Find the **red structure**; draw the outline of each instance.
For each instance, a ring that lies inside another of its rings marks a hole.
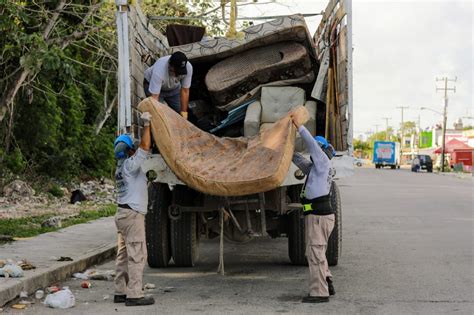
[[[445,153],[450,155],[450,165],[451,167],[457,164],[462,163],[465,167],[472,168],[473,162],[474,148],[469,146],[463,142],[456,139],[453,139],[446,143],[445,148]],[[435,154],[441,154],[441,148],[439,148],[434,151]]]

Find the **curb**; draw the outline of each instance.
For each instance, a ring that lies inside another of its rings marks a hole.
[[[29,295],[34,293],[37,289],[42,289],[52,284],[66,279],[76,272],[80,272],[93,265],[99,264],[115,256],[117,248],[116,243],[103,244],[104,245],[78,257],[74,257],[74,261],[55,263],[53,266],[39,270],[39,272],[28,274],[30,272],[26,272],[24,277],[20,278],[10,278],[5,280],[5,283],[0,290],[0,307],[13,300],[19,295],[21,291],[26,291]]]

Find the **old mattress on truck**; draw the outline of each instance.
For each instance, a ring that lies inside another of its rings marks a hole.
[[[192,64],[218,62],[224,59],[241,53],[250,49],[271,45],[276,43],[292,41],[297,42],[305,47],[316,63],[316,53],[312,39],[303,16],[299,14],[289,16],[281,17],[274,20],[264,23],[252,26],[242,31],[243,35],[243,39],[236,39],[218,38],[170,48],[170,53],[180,51],[186,54]],[[300,84],[313,82],[316,76],[312,71],[300,77],[283,79],[259,85],[241,96],[224,104],[216,104],[219,109],[223,111],[229,111],[237,107],[250,99],[257,98],[263,85],[282,86]]]
[[[214,102],[217,106],[226,104],[234,100],[239,98],[258,86],[265,83],[302,77],[312,71],[311,62],[307,49],[299,43],[295,42],[282,42],[274,44],[251,49],[223,60],[210,68],[206,75],[205,82],[211,96]]]
[[[271,190],[281,185],[287,174],[293,155],[296,130],[289,115],[282,118],[270,129],[264,131],[256,136],[247,138],[219,138],[197,128],[167,106],[151,98],[147,98],[138,105],[139,112],[149,111],[153,117],[151,124],[153,138],[166,163],[177,177],[187,185],[200,192],[220,196],[238,196],[252,194]],[[308,111],[301,105],[293,111],[301,122],[306,122],[308,118]]]

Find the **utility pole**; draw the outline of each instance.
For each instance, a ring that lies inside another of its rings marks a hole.
[[[443,117],[442,138],[442,145],[441,166],[441,172],[444,172],[445,152],[445,137],[446,131],[447,117],[448,95],[448,91],[456,91],[455,85],[453,88],[448,88],[448,82],[456,82],[457,78],[456,76],[454,79],[449,79],[448,77],[444,77],[442,78],[436,78],[436,82],[443,81],[444,83],[444,87],[440,88],[436,87],[436,91],[440,90],[444,91],[444,102]]]
[[[377,141],[378,139],[378,127],[381,125],[378,124],[376,124],[374,125],[376,129],[375,133],[375,137],[374,141]]]
[[[422,131],[421,126],[421,116],[419,112],[418,117],[418,143],[417,150],[418,152],[416,153],[419,153],[419,151],[421,143],[421,135]]]
[[[400,150],[400,163],[402,163],[403,150],[404,144],[404,109],[408,109],[410,107],[406,106],[400,106],[396,108],[399,109],[401,109],[401,127],[400,134],[401,132]]]
[[[403,142],[404,132],[404,109],[408,109],[410,107],[406,106],[400,106],[395,108],[400,109],[401,109],[401,148],[403,148],[404,140]]]
[[[392,119],[391,117],[383,117],[382,120],[383,118],[386,122],[386,136],[385,138],[387,138],[384,140],[389,141],[388,128],[388,121]]]

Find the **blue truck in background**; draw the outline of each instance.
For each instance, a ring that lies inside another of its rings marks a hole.
[[[400,168],[400,143],[397,142],[379,141],[374,142],[373,162],[376,168],[382,168],[389,165],[392,169]]]

